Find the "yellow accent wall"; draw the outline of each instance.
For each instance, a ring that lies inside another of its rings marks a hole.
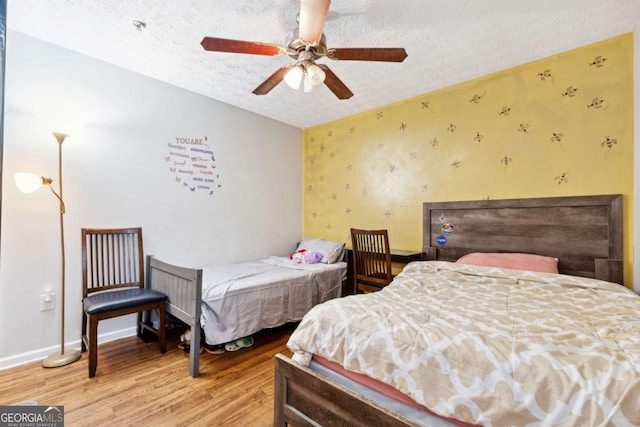
[[[633,34],[629,33],[614,38],[389,105],[304,130],[304,212],[303,235],[347,242],[350,247],[349,228],[388,228],[392,248],[414,250],[422,247],[422,202],[609,194],[623,194],[625,238],[625,284],[632,289],[633,222]]]

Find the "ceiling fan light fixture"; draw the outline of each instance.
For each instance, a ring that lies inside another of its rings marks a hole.
[[[307,79],[312,86],[317,86],[323,83],[326,77],[325,72],[317,65],[312,63],[306,67],[306,75]]]
[[[309,93],[314,91],[315,87],[309,78],[305,78],[303,81],[303,92],[305,93]]]
[[[290,71],[285,75],[284,80],[286,84],[290,87],[294,89],[299,89],[303,79],[305,73],[301,65],[297,65],[292,67]]]

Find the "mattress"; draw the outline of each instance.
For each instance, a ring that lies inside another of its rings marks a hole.
[[[287,344],[297,362],[307,366],[314,354],[339,364],[347,370],[369,376],[393,387],[440,416],[487,426],[517,425],[580,426],[612,425],[623,426],[640,425],[640,297],[623,286],[586,278],[433,261],[412,263],[388,286],[376,293],[346,297],[317,306],[305,316]]]
[[[418,424],[429,427],[476,427],[473,425],[461,422],[457,420],[443,418],[433,413],[425,407],[416,403],[407,396],[399,392],[388,385],[364,375],[348,371],[336,363],[315,355],[307,367],[356,392],[401,415]]]
[[[343,282],[347,273],[347,265],[344,261],[332,264],[299,264],[284,257],[270,257],[262,260],[206,267],[202,268],[202,304],[201,325],[205,334],[205,340],[209,345],[221,344],[252,334],[262,329],[276,327],[289,322],[299,321],[313,306],[340,296]]]

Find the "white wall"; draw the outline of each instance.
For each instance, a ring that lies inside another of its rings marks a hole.
[[[287,255],[301,237],[302,207],[301,188],[302,166],[301,130],[157,81],[14,32],[9,32],[7,42],[2,231],[0,266],[0,368],[45,356],[59,348],[60,326],[59,299],[56,310],[40,312],[40,294],[49,286],[59,294],[60,256],[57,199],[45,188],[27,196],[18,191],[12,181],[16,171],[29,171],[57,178],[57,144],[50,132],[61,131],[71,134],[63,145],[65,220],[67,267],[66,341],[72,347],[79,347],[81,308],[80,228],[89,227],[143,226],[145,252],[168,262],[191,266],[255,259],[272,254]],[[215,154],[221,186],[212,193],[192,192],[176,181],[165,158],[176,137],[194,138],[206,136]],[[133,317],[100,323],[100,337],[116,337],[133,332]]]

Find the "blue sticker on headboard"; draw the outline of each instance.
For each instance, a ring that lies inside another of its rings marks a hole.
[[[440,235],[436,238],[436,242],[440,245],[445,245],[447,242],[446,236]]]

